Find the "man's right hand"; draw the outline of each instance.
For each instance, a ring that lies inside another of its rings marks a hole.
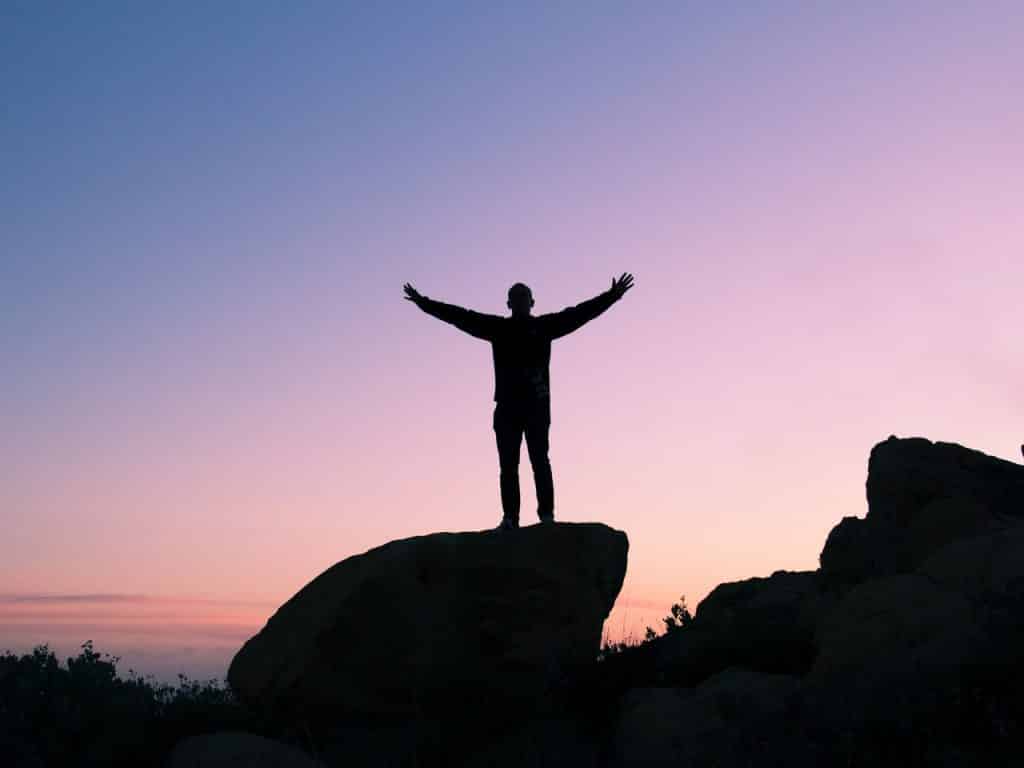
[[[406,294],[405,299],[412,301],[418,305],[425,297],[420,294],[411,284],[407,283],[404,286],[404,290]]]

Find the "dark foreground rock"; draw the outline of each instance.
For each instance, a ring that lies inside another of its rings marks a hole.
[[[988,455],[955,443],[933,442],[923,438],[898,438],[892,436],[873,447],[869,458],[866,488],[869,507],[868,517],[897,522],[908,523],[915,515],[935,501],[951,499],[968,502],[994,516],[1024,518],[1024,466]]]
[[[770,756],[764,752],[766,747],[779,745],[786,735],[786,722],[793,707],[792,700],[799,688],[799,678],[786,675],[764,674],[738,668],[731,668],[718,673],[694,688],[639,688],[628,691],[622,699],[621,714],[615,727],[608,765],[625,768],[631,766],[749,765],[766,765]],[[792,748],[788,745],[772,764],[792,764]]]
[[[869,464],[867,517],[844,519],[828,536],[818,572],[777,572],[768,577],[720,585],[701,602],[690,625],[606,660],[597,686],[618,699],[618,712],[611,718],[608,764],[720,766],[775,765],[1007,765],[1024,752],[1024,507],[1024,468],[953,444],[891,438],[873,449]]]
[[[735,666],[766,673],[802,674],[811,668],[815,654],[814,638],[817,618],[822,600],[817,573],[779,571],[766,578],[757,578],[719,585],[699,604],[692,624],[684,630],[671,633],[656,644],[657,684],[694,685],[716,673]]]
[[[892,437],[871,449],[866,483],[868,512],[865,518],[845,517],[830,533],[820,557],[823,581],[842,588],[868,579],[911,572],[932,554],[951,542],[997,531],[1017,521],[1024,521],[1024,467],[953,443],[933,442],[920,438],[899,439]]]
[[[168,757],[165,768],[239,768],[243,766],[258,766],[262,768],[324,768],[324,763],[314,759],[296,747],[257,735],[241,732],[222,732],[187,738],[178,743]]]
[[[352,716],[423,718],[486,710],[499,723],[503,712],[530,710],[550,699],[576,669],[592,664],[599,647],[603,623],[621,587],[626,567],[628,544],[625,534],[600,524],[533,525],[513,532],[442,533],[396,541],[340,562],[309,583],[275,613],[264,628],[244,645],[230,665],[228,681],[245,701],[277,716],[318,722]]]

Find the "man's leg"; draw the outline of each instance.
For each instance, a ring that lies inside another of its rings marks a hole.
[[[538,504],[537,515],[542,521],[553,519],[554,496],[552,472],[548,454],[549,448],[550,406],[548,401],[544,400],[534,406],[527,416],[525,428],[527,446],[533,472]]]
[[[518,526],[520,507],[519,464],[523,427],[520,415],[515,410],[498,403],[495,408],[493,425],[495,432],[499,458],[500,478],[500,490],[504,525]]]

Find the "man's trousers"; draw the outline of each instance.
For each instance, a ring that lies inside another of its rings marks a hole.
[[[538,504],[538,517],[542,520],[553,518],[553,480],[549,457],[550,400],[546,397],[520,401],[501,401],[496,404],[493,422],[499,457],[501,498],[504,520],[518,525],[520,506],[519,464],[522,439],[525,433],[528,453],[533,472]]]

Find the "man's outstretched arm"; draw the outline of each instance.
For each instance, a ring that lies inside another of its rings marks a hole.
[[[597,296],[572,307],[567,308],[559,312],[541,316],[549,337],[555,339],[573,332],[602,313],[618,300],[633,286],[633,276],[626,272],[617,279],[613,278],[611,288]]]
[[[404,287],[405,299],[413,302],[423,311],[441,320],[446,322],[475,337],[489,341],[494,338],[497,326],[502,318],[477,312],[461,307],[433,300],[419,293],[412,285],[407,283]]]

